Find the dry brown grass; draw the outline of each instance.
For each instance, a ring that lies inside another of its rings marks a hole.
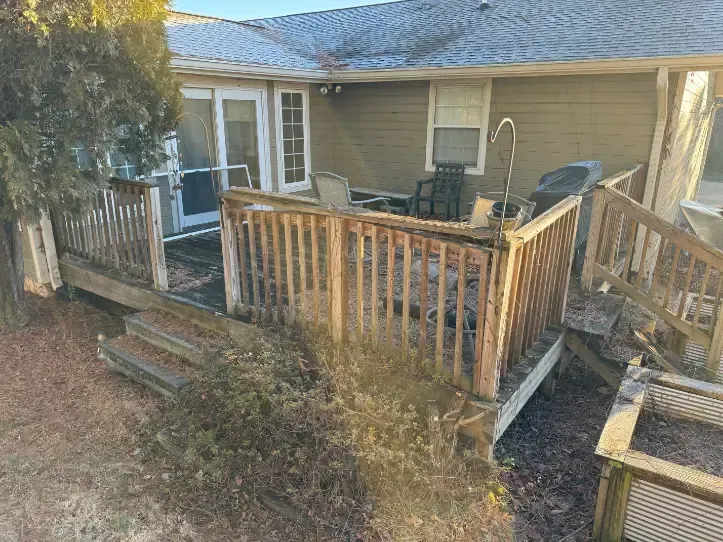
[[[314,348],[331,376],[337,399],[343,407],[345,423],[357,451],[360,474],[374,503],[368,535],[371,540],[420,542],[430,540],[441,541],[472,542],[511,539],[510,516],[503,510],[504,491],[499,483],[497,470],[473,455],[461,453],[454,430],[454,422],[447,421],[435,402],[424,399],[435,396],[434,386],[408,366],[357,347],[349,347],[342,351],[333,350],[325,340],[317,339]]]
[[[161,491],[165,483],[159,473],[150,470],[137,460],[135,436],[137,429],[157,406],[157,399],[144,389],[110,374],[97,359],[97,335],[101,331],[110,336],[123,332],[121,319],[79,302],[67,302],[28,297],[30,325],[18,332],[0,332],[0,541],[123,541],[134,542],[204,540],[245,540],[245,530],[232,530],[221,520],[196,521],[191,515],[173,512],[165,504]]]

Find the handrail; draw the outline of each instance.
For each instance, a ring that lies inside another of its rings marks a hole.
[[[568,212],[575,207],[579,205],[582,200],[582,196],[574,196],[570,195],[521,228],[509,234],[510,237],[523,242],[527,242]]]
[[[723,251],[703,241],[692,233],[681,229],[666,221],[659,216],[613,188],[606,188],[606,202],[624,213],[638,222],[647,226],[662,234],[677,246],[683,246],[698,258],[706,258],[714,261],[710,262],[717,266],[723,266]]]
[[[112,177],[108,180],[110,184],[119,184],[131,186],[136,186],[148,188],[157,187],[159,182],[153,181],[149,181],[137,179],[124,179],[116,177]]]
[[[495,229],[475,227],[464,223],[450,223],[441,221],[423,220],[413,217],[403,216],[354,207],[343,207],[322,203],[316,199],[301,196],[267,192],[241,187],[233,187],[228,191],[222,192],[219,197],[227,202],[250,203],[275,206],[278,210],[313,213],[321,216],[334,217],[342,217],[369,223],[392,227],[465,237],[476,240],[494,241]]]
[[[723,251],[704,242],[696,236],[673,225],[616,188],[623,179],[630,179],[629,189],[639,168],[600,183],[595,191],[589,236],[581,280],[582,290],[591,290],[594,277],[598,277],[655,314],[679,332],[708,350],[706,367],[708,379],[717,375],[723,350],[723,319],[717,316],[721,304],[722,290],[720,281],[713,299],[710,322],[702,319],[702,306],[711,277],[723,272]],[[697,263],[702,269],[702,282],[692,281]],[[646,263],[655,261],[649,281],[643,281],[649,270]],[[678,282],[680,262],[685,262],[683,282]],[[630,278],[636,258],[640,261],[637,276]],[[643,228],[645,233],[642,243],[636,243],[636,236],[640,239]],[[693,298],[698,301],[691,305]],[[668,261],[665,254],[672,258]]]

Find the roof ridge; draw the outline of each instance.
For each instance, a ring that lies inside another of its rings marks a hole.
[[[240,21],[228,19],[220,17],[201,14],[186,12],[175,10],[169,9],[168,12],[174,14],[185,15],[207,19],[215,20],[225,22],[236,24],[244,26],[248,26],[254,28],[264,29],[266,28],[252,23],[248,21]]]
[[[393,4],[397,4],[409,2],[416,2],[421,0],[392,0],[388,1],[382,1],[371,4],[366,4],[341,8],[335,8],[320,10],[297,13],[292,13],[278,16],[261,18],[248,19],[241,22],[248,22],[248,24],[253,24],[253,22],[268,21],[300,16],[343,11],[348,11],[366,8],[373,8],[387,6]]]

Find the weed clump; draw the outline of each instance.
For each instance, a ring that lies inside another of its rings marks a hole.
[[[159,447],[174,464],[175,494],[192,495],[193,507],[201,506],[213,515],[240,516],[249,506],[248,497],[259,498],[306,532],[300,538],[315,536],[353,540],[364,524],[364,486],[358,476],[352,441],[344,429],[338,405],[330,398],[330,382],[324,374],[307,371],[303,366],[299,349],[292,343],[273,343],[259,336],[251,339],[242,345],[230,343],[224,345],[220,359],[210,364],[201,376],[194,381],[187,394],[153,426],[151,436],[166,445]]]
[[[189,506],[229,517],[240,516],[252,507],[250,497],[258,498],[294,524],[292,539],[309,540],[496,541],[510,539],[509,517],[503,510],[501,489],[494,469],[470,453],[462,453],[456,437],[455,417],[440,414],[440,406],[433,398],[437,386],[406,365],[360,348],[332,349],[325,338],[297,337],[297,343],[273,342],[260,335],[241,344],[226,344],[221,350],[223,355],[192,384],[190,392],[150,427],[164,445],[154,447],[174,469],[171,492]]]

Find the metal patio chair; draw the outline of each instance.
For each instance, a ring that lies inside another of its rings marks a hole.
[[[435,170],[434,177],[430,179],[418,181],[415,196],[415,211],[418,217],[420,210],[420,203],[425,202],[429,203],[430,214],[434,214],[435,203],[443,203],[445,206],[445,220],[451,219],[451,207],[454,202],[456,209],[455,217],[459,217],[460,212],[459,207],[459,202],[461,187],[463,183],[465,166],[462,164],[437,164]],[[425,185],[431,185],[429,195],[421,196]]]
[[[317,199],[321,200],[324,203],[339,206],[344,206],[363,207],[367,204],[379,202],[380,206],[385,208],[386,212],[390,212],[389,202],[389,198],[378,197],[362,200],[352,200],[347,178],[328,172],[318,172],[309,174],[313,190]]]

